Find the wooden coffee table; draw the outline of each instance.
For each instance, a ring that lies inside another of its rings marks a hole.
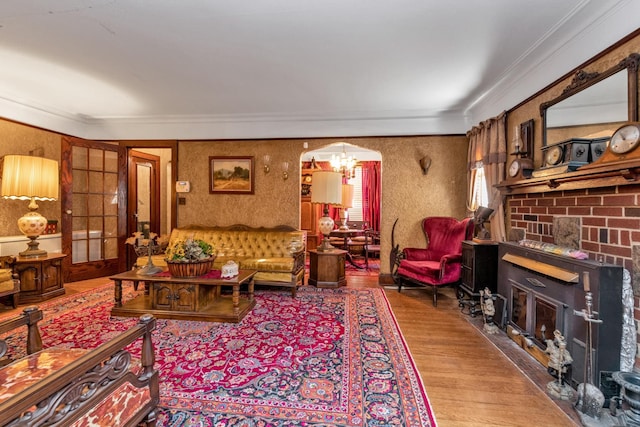
[[[146,313],[152,314],[156,317],[170,319],[237,323],[255,306],[254,291],[254,280],[255,270],[240,270],[238,276],[230,279],[217,279],[200,277],[192,278],[178,278],[160,275],[142,276],[132,270],[109,277],[115,282],[115,304],[111,311],[111,316],[138,317]],[[123,304],[122,299],[122,281],[132,281],[137,286],[139,282],[145,283],[145,293]],[[240,287],[243,283],[248,285],[248,297],[240,297]],[[232,295],[223,295],[221,291],[224,286],[232,287]]]

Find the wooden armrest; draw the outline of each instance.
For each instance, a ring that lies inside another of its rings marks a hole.
[[[26,346],[27,354],[32,354],[41,350],[42,348],[42,340],[38,326],[38,322],[43,319],[43,312],[35,306],[31,306],[24,309],[20,316],[10,319],[0,323],[0,334],[3,334],[12,331],[21,326],[27,326],[27,341]],[[0,357],[3,357],[6,353],[8,348],[4,340],[0,340]]]

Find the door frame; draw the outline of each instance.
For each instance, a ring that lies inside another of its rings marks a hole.
[[[155,148],[171,150],[171,182],[175,183],[178,179],[178,140],[160,140],[156,141],[142,140],[119,141],[120,146],[124,148],[125,164],[128,164],[129,151],[140,149],[150,149]],[[177,227],[177,196],[174,185],[170,185],[170,199],[166,202],[170,204],[171,213],[170,228],[172,229]],[[133,259],[135,252],[129,248],[125,248],[127,256],[123,257],[123,265],[120,271],[126,271],[135,260]],[[127,219],[124,226],[127,233],[131,230],[135,231],[135,226],[133,223],[133,217],[129,215],[129,209],[125,207],[123,217]],[[126,189],[131,178],[129,167],[124,168],[120,178]],[[127,234],[122,241],[122,246],[128,246],[123,243],[132,234]],[[128,194],[125,198],[130,204],[130,198]],[[162,208],[159,215],[163,215]]]
[[[151,170],[150,183],[151,187],[150,200],[150,230],[160,234],[160,181],[160,158],[157,156],[138,151],[134,149],[127,150],[128,174],[129,178],[127,182],[128,187],[127,192],[127,211],[128,235],[131,236],[134,232],[139,231],[137,226],[138,204],[138,195],[137,186],[138,180],[137,167],[139,163],[147,163],[151,164]]]

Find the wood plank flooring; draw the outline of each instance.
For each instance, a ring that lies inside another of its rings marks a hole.
[[[431,289],[413,288],[403,288],[401,293],[392,287],[385,287],[386,294],[421,376],[439,427],[503,426],[514,427],[544,426],[549,427],[574,426],[581,425],[573,421],[542,391],[538,388],[508,359],[460,313],[453,289],[446,289],[439,292],[438,307],[433,307]],[[67,296],[104,284],[107,279],[103,278],[65,284]],[[378,277],[347,276],[347,286],[357,288],[378,287]],[[0,309],[0,314],[21,312],[22,306],[15,310]]]

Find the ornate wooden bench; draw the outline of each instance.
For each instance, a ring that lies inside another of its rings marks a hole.
[[[58,425],[62,426],[103,425],[134,426],[141,424],[155,427],[159,397],[158,373],[153,367],[155,359],[151,333],[155,326],[155,319],[147,314],[140,317],[138,324],[93,350],[58,348],[42,349],[37,323],[42,317],[42,312],[34,307],[29,307],[19,317],[0,323],[0,336],[20,326],[28,326],[27,349],[28,355],[0,368],[0,426],[25,426]],[[125,347],[142,337],[141,356],[138,364]],[[7,344],[0,339],[0,351],[6,352]]]

